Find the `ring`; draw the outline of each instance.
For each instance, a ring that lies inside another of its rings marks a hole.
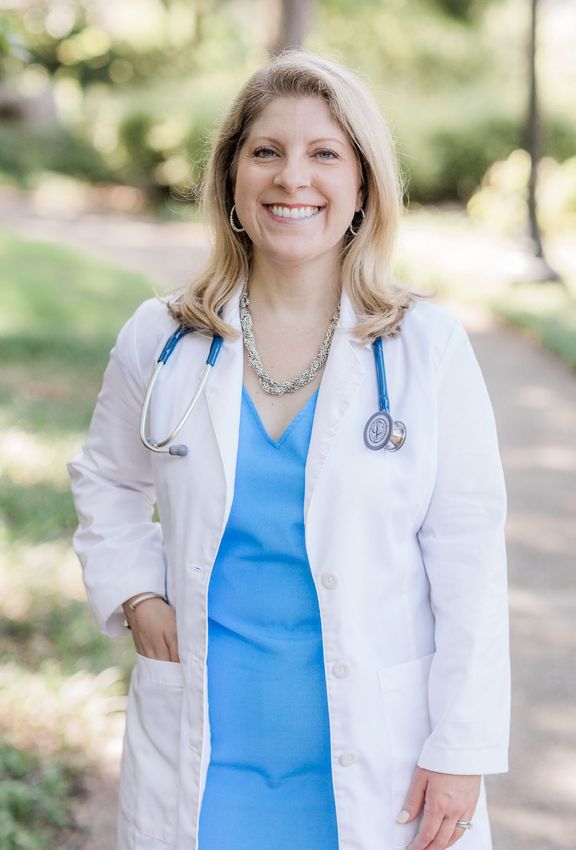
[[[459,820],[456,822],[456,826],[465,830],[473,829],[472,828],[474,823],[470,820],[462,821],[464,820]]]

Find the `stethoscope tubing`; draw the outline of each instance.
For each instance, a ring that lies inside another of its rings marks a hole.
[[[144,399],[140,424],[140,438],[146,448],[156,452],[167,451],[163,448],[169,443],[172,442],[184,426],[192,412],[203,390],[211,370],[215,364],[218,357],[223,340],[222,336],[214,335],[212,341],[206,363],[193,396],[183,415],[171,433],[164,440],[150,441],[146,435],[146,423],[152,394],[156,381],[161,370],[166,364],[177,344],[183,336],[192,331],[192,329],[180,327],[170,336],[158,358],[155,368],[148,385]],[[170,454],[183,455],[187,454],[187,449],[184,445],[172,447],[172,451],[168,450]]]
[[[390,412],[390,408],[384,364],[383,343],[382,337],[377,337],[372,344],[374,355],[377,379],[378,393],[379,410],[382,411]]]
[[[172,455],[185,456],[189,449],[184,445],[175,445],[165,448],[167,444],[172,442],[184,426],[192,412],[203,390],[209,375],[217,360],[223,341],[221,336],[214,334],[207,359],[191,401],[176,426],[166,438],[154,441],[146,436],[146,426],[152,393],[161,369],[165,366],[179,341],[194,329],[180,326],[171,335],[162,349],[147,387],[143,404],[139,430],[140,438],[145,447],[154,452],[166,452]],[[382,337],[378,337],[372,342],[376,372],[378,392],[378,411],[369,418],[364,431],[364,441],[367,448],[374,451],[385,448],[389,451],[397,451],[404,443],[406,436],[406,429],[403,422],[391,418],[385,368]]]

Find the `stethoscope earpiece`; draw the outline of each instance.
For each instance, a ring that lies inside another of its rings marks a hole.
[[[169,447],[168,452],[171,455],[181,456],[182,457],[188,455],[188,450],[187,446],[183,444],[173,446]]]

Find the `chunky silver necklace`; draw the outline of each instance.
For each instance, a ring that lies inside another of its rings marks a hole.
[[[266,393],[278,395],[295,392],[309,383],[326,362],[339,317],[340,310],[339,306],[332,317],[325,337],[317,353],[308,367],[293,380],[278,382],[265,370],[258,352],[253,331],[252,317],[249,308],[249,300],[247,286],[245,281],[240,300],[240,317],[244,344],[247,350],[249,363],[257,375],[259,384]]]

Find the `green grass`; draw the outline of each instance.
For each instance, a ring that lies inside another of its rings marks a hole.
[[[48,760],[42,760],[35,755],[0,741],[0,847],[4,850],[41,850],[55,846],[53,842],[62,831],[71,827],[71,821],[69,800],[75,787],[78,770],[70,765],[65,766]]]
[[[509,323],[525,330],[565,362],[576,372],[576,302],[575,289],[569,286],[565,287],[556,283],[518,284],[500,297],[491,301],[490,306],[495,313]]]
[[[7,741],[0,746],[0,847],[4,850],[37,850],[57,846],[55,836],[68,829],[71,796],[78,790],[78,761],[87,758],[78,748],[78,739],[89,738],[91,725],[102,721],[101,715],[117,709],[117,700],[124,693],[134,654],[129,637],[112,642],[101,635],[86,602],[80,576],[82,571],[69,545],[76,522],[65,464],[83,441],[110,350],[120,327],[142,300],[153,295],[153,286],[141,277],[60,246],[29,241],[2,232],[0,236],[0,532],[0,577],[4,589],[0,603],[0,729]],[[29,753],[35,751],[39,735],[49,756],[44,761]]]

